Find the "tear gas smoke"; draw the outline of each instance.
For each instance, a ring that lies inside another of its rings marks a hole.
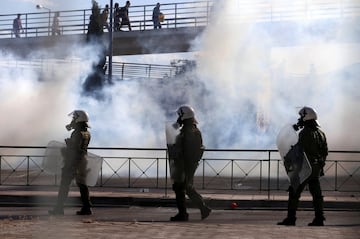
[[[204,35],[197,43],[201,45],[203,50],[200,55],[198,74],[199,79],[206,85],[208,92],[204,101],[207,105],[192,103],[203,123],[202,128],[206,135],[206,140],[210,145],[219,147],[248,148],[259,148],[274,147],[274,140],[279,129],[287,122],[295,122],[298,117],[297,113],[300,107],[307,105],[313,107],[318,111],[320,123],[328,136],[330,149],[359,149],[359,140],[360,136],[357,132],[360,116],[359,98],[360,94],[354,90],[359,87],[360,44],[351,42],[358,38],[359,32],[355,33],[349,29],[355,29],[355,21],[347,20],[336,23],[332,20],[299,21],[293,22],[286,27],[286,23],[255,23],[251,21],[236,21],[232,13],[242,11],[241,5],[236,8],[237,1],[224,1],[218,17],[211,22]],[[276,24],[283,26],[282,31],[276,31]]]
[[[308,28],[309,22],[296,21],[297,31],[275,33],[250,21],[245,22],[229,21],[225,17],[230,10],[238,6],[235,1],[225,1],[220,14],[216,15],[202,37],[195,42],[197,49],[202,49],[199,55],[197,69],[175,79],[165,79],[161,81],[117,81],[103,88],[105,98],[100,101],[94,98],[81,95],[81,85],[97,56],[82,46],[76,46],[76,57],[89,60],[59,66],[55,65],[46,73],[31,69],[20,69],[2,66],[0,70],[1,76],[0,92],[2,96],[0,107],[2,114],[0,122],[0,145],[45,145],[52,139],[61,140],[69,135],[64,126],[71,120],[66,115],[74,109],[84,109],[89,113],[92,136],[91,146],[142,147],[165,147],[165,121],[176,120],[175,110],[181,104],[187,103],[194,107],[207,148],[275,148],[275,138],[281,127],[287,123],[297,121],[299,107],[306,105],[314,107],[318,112],[320,122],[328,136],[330,149],[358,149],[359,135],[355,129],[359,129],[359,94],[355,89],[359,88],[359,79],[360,48],[358,43],[351,44],[341,41],[328,42],[328,35],[316,34]],[[343,37],[353,25],[346,23],[339,25],[331,25],[332,30]],[[10,55],[1,54],[1,60],[13,59]],[[300,39],[300,41],[285,42],[288,39]],[[281,44],[277,44],[282,33]],[[334,35],[332,39],[339,39]]]

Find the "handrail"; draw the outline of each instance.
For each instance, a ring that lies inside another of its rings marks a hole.
[[[181,3],[169,3],[161,5],[161,10],[165,15],[165,20],[162,24],[164,28],[171,28],[205,26],[208,24],[211,14],[224,14],[223,18],[229,21],[243,21],[267,22],[297,20],[308,20],[330,18],[337,18],[360,17],[360,2],[356,1],[330,0],[314,0],[310,1],[298,0],[289,1],[239,0],[238,7],[234,7],[230,13],[216,13],[217,7],[213,0]],[[55,12],[47,11],[42,12],[23,13],[22,17],[24,32],[21,37],[27,37],[50,36],[52,20]],[[59,11],[60,15],[60,19],[61,34],[65,35],[76,34],[86,34],[89,18],[91,13],[91,9]],[[129,15],[133,30],[138,31],[150,30],[153,29],[152,18],[152,12],[154,5],[139,5],[129,7]],[[0,38],[11,38],[15,37],[12,31],[12,22],[17,14],[0,15]]]
[[[179,72],[179,67],[167,65],[153,64],[130,63],[126,62],[113,62],[113,79],[116,80],[148,79],[161,79],[170,78],[176,76]],[[17,68],[30,68],[37,69],[42,71],[46,71],[46,69],[52,69],[47,66],[52,66],[57,67],[61,64],[71,64],[80,60],[76,59],[64,60],[60,60],[50,59],[46,60],[38,59],[40,60],[32,59],[31,61],[23,60],[0,60],[0,66],[4,66],[8,68],[14,67]],[[108,74],[108,71],[105,73]]]
[[[193,26],[206,24],[208,17],[208,10],[211,6],[212,1],[193,1],[195,2],[181,3],[176,3],[162,4],[161,10],[166,16],[165,20],[162,24],[163,28],[172,28]],[[24,32],[20,37],[28,37],[51,36],[51,25],[55,12],[45,11],[46,12],[27,13],[23,13],[21,17]],[[91,14],[91,9],[83,9],[79,10],[55,11],[60,13],[59,21],[60,23],[60,30],[62,35],[79,34],[86,34],[90,16]],[[153,29],[152,16],[152,11],[155,5],[140,5],[138,6],[131,6],[129,9],[129,16],[133,30],[137,31],[141,31]],[[12,31],[12,23],[17,14],[8,14],[4,15],[0,15],[0,38],[11,38],[15,37]]]
[[[201,189],[224,190],[252,190],[267,191],[270,199],[271,191],[285,190],[288,184],[284,168],[277,150],[273,149],[207,149],[197,171],[194,183]],[[166,148],[138,148],[116,147],[90,147],[89,151],[100,155],[104,160],[102,168],[100,172],[97,186],[105,187],[110,186],[133,188],[141,187],[165,189],[165,193],[170,186],[167,154]],[[2,146],[0,156],[0,185],[36,185],[41,186],[58,185],[58,175],[50,175],[42,168],[45,146]],[[324,171],[326,176],[321,178],[324,191],[344,191],[359,192],[360,187],[360,150],[330,150]],[[156,180],[156,185],[152,184]]]

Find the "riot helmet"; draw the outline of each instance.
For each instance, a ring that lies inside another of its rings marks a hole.
[[[299,114],[302,120],[304,121],[313,120],[317,120],[317,115],[316,111],[312,108],[310,107],[306,107],[306,106],[302,108],[299,112]]]
[[[301,108],[299,112],[300,117],[298,120],[297,124],[296,124],[293,126],[295,130],[298,130],[306,125],[311,126],[315,128],[318,126],[319,126],[319,124],[317,120],[317,113],[313,108],[305,106],[306,107]]]
[[[179,107],[177,111],[177,113],[180,119],[183,120],[187,119],[194,118],[195,114],[193,109],[192,107],[187,105],[182,105],[184,106]]]
[[[66,129],[70,131],[70,130],[75,128],[76,124],[80,123],[84,123],[85,127],[91,128],[90,127],[88,124],[89,118],[88,113],[82,110],[76,110],[72,112],[67,115],[73,117],[71,123],[67,125],[66,124]]]
[[[177,122],[176,123],[178,127],[181,127],[183,124],[184,120],[191,119],[193,119],[193,123],[195,123],[196,125],[197,122],[195,118],[195,114],[194,110],[191,106],[187,105],[184,105],[180,106],[176,112],[177,112],[178,116]]]

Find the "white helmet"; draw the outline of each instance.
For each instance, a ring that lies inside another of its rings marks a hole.
[[[317,120],[317,115],[316,111],[312,108],[310,107],[305,107],[307,106],[303,107],[299,112],[299,116],[300,115],[302,120],[304,121],[313,120]]]
[[[70,113],[69,112],[69,116],[73,115],[73,121],[74,119],[75,123],[83,122],[87,122],[89,121],[89,117],[87,113],[88,112],[86,112],[82,110],[76,110],[74,111]]]
[[[86,112],[82,110],[76,110],[68,114],[68,116],[73,116],[73,118],[70,124],[66,125],[66,129],[70,131],[70,130],[74,128],[76,123],[85,122],[87,127],[91,128],[90,127],[87,122],[89,121],[89,117],[87,113],[88,112]]]
[[[177,111],[177,113],[181,120],[189,119],[194,118],[195,115],[194,110],[191,106],[185,105],[182,106],[181,105]]]

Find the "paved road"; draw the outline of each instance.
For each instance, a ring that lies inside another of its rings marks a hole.
[[[237,238],[248,239],[264,238],[271,239],[288,238],[295,239],[300,238],[353,239],[359,237],[360,229],[360,211],[326,211],[326,227],[308,227],[307,223],[313,219],[313,211],[302,210],[298,212],[298,221],[296,227],[277,226],[276,222],[282,220],[286,213],[282,210],[216,210],[205,220],[200,220],[200,213],[195,209],[189,209],[190,221],[179,223],[169,222],[169,218],[176,213],[176,209],[171,207],[100,207],[94,208],[94,215],[88,216],[78,216],[74,215],[77,208],[71,207],[65,209],[65,216],[58,217],[48,216],[46,207],[0,207],[0,238],[12,239],[27,238],[74,238],[78,239],[87,238],[165,238],[169,239],[178,238],[184,239],[189,238],[203,239],[216,238],[228,239]]]

